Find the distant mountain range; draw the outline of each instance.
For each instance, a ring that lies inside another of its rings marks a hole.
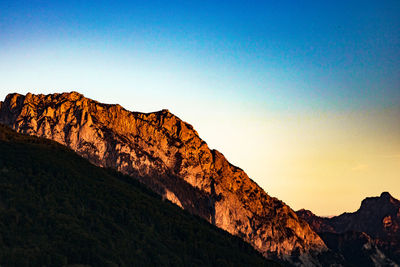
[[[53,140],[70,148],[97,166],[111,168],[140,181],[163,198],[169,200],[190,213],[198,216],[226,231],[243,239],[268,258],[277,260],[286,265],[303,266],[351,266],[358,263],[346,254],[348,250],[335,245],[335,238],[324,234],[345,234],[345,244],[364,238],[362,233],[375,240],[367,232],[357,230],[354,225],[364,225],[361,219],[342,231],[336,224],[331,225],[325,222],[326,218],[319,218],[305,211],[295,212],[283,202],[269,195],[246,175],[244,171],[228,162],[220,152],[208,148],[206,142],[201,139],[191,125],[181,120],[166,110],[150,113],[130,112],[118,105],[103,104],[87,98],[76,92],[62,94],[40,95],[26,94],[28,95],[10,94],[0,105],[0,122],[20,133],[24,133]],[[367,262],[380,266],[393,264],[398,259],[389,253],[393,249],[372,242],[373,256],[367,258]],[[391,235],[383,236],[383,231],[380,241],[385,242],[390,239]],[[393,224],[394,218],[385,219],[386,225]],[[347,230],[357,232],[356,236],[348,235]],[[381,252],[384,258],[379,258]],[[315,218],[315,222],[309,218]]]
[[[391,196],[388,192],[384,192],[378,197],[370,197],[363,200],[359,209],[353,213],[345,213],[341,215],[330,218],[320,217],[307,210],[301,210],[297,211],[297,215],[307,221],[313,230],[319,234],[329,248],[345,256],[345,259],[357,266],[399,266],[395,263],[400,263],[400,201]]]

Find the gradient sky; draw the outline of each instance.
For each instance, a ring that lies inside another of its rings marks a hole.
[[[363,197],[379,195],[383,191],[390,191],[394,197],[400,197],[400,1],[180,1],[35,1],[1,0],[0,5],[0,98],[4,99],[8,92],[54,93],[74,90],[96,100],[108,103],[118,103],[130,110],[148,112],[167,108],[182,119],[192,124],[209,146],[218,149],[234,164],[242,168],[271,195],[279,198],[295,209],[307,208],[320,215],[331,215],[357,210]]]

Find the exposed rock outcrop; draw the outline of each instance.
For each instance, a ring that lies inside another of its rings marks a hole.
[[[314,215],[311,211],[303,210],[297,211],[297,215],[307,221],[312,228],[321,236],[329,248],[345,255],[349,255],[354,259],[358,259],[365,262],[369,261],[371,266],[397,266],[400,262],[400,233],[399,229],[400,221],[400,201],[391,196],[388,192],[384,192],[378,197],[370,197],[363,200],[359,209],[353,213],[344,213],[341,215],[330,218],[321,217]]]
[[[78,93],[70,93],[46,95],[21,94],[9,94],[0,106],[0,122],[10,126],[17,131],[54,140],[69,147],[98,166],[114,168],[124,173],[141,177],[141,181],[166,198],[192,213],[200,216],[230,233],[241,237],[266,256],[284,259],[294,264],[311,265],[320,265],[316,255],[326,252],[327,248],[321,239],[304,220],[298,218],[295,212],[281,201],[270,196],[246,175],[244,171],[230,164],[220,152],[210,149],[198,135],[191,125],[181,120],[166,110],[150,113],[130,112],[118,105],[103,104],[89,99]]]

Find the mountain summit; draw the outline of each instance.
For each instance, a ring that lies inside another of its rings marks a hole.
[[[320,217],[315,215],[310,211],[304,209],[297,211],[297,215],[307,221],[310,225],[323,239],[329,248],[344,255],[348,254],[347,258],[356,259],[355,252],[355,247],[360,246],[358,258],[364,260],[363,266],[399,266],[400,260],[400,201],[396,199],[387,192],[383,192],[379,197],[368,197],[363,200],[360,207],[356,212],[350,213],[346,213],[330,218]],[[366,265],[369,259],[370,263]],[[357,265],[362,264],[359,261]]]
[[[232,234],[239,236],[251,244],[266,257],[277,257],[295,264],[319,265],[315,255],[325,252],[327,248],[321,239],[304,220],[298,218],[295,212],[281,201],[270,196],[247,176],[245,172],[229,163],[221,153],[208,147],[191,125],[181,120],[167,110],[150,113],[131,112],[118,105],[103,104],[87,98],[76,92],[59,94],[43,95],[26,94],[9,94],[4,102],[0,102],[0,123],[8,125],[18,132],[25,133],[54,140],[69,147],[98,166],[115,168],[122,173],[141,178],[138,179],[160,195],[186,210],[203,218]]]

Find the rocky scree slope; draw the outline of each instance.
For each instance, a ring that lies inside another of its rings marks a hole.
[[[220,152],[210,149],[198,135],[191,125],[181,120],[166,110],[150,113],[130,112],[118,105],[103,104],[87,98],[75,92],[60,94],[32,95],[9,94],[0,105],[0,122],[9,126],[18,132],[25,133],[54,140],[69,147],[98,166],[115,168],[122,173],[137,177],[154,191],[186,210],[203,218],[234,235],[239,236],[251,244],[266,257],[276,257],[300,264],[309,265],[318,265],[318,261],[312,255],[325,252],[327,248],[321,239],[304,220],[298,218],[295,212],[281,201],[270,196],[246,175],[244,171],[230,164]]]

